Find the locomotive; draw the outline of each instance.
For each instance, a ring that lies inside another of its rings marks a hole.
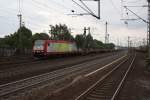
[[[41,57],[50,56],[65,55],[69,55],[78,54],[79,52],[77,49],[76,43],[74,42],[67,41],[61,40],[37,40],[34,42],[33,51],[33,55],[36,57]]]

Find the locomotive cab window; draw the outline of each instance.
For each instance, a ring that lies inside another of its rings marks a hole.
[[[50,43],[48,43],[48,46],[50,46]]]

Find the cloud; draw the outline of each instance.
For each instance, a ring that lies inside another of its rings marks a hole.
[[[49,25],[53,25],[58,24],[60,23],[65,24],[70,28],[72,29],[73,35],[80,34],[84,33],[83,32],[83,28],[86,27],[91,27],[91,31],[94,38],[104,41],[105,31],[105,22],[108,21],[108,32],[110,35],[110,41],[113,42],[117,43],[117,39],[118,37],[121,42],[122,40],[122,44],[126,45],[126,39],[128,36],[146,38],[146,24],[141,21],[130,21],[127,27],[124,23],[125,22],[120,20],[122,16],[121,17],[122,13],[127,19],[127,17],[132,18],[136,18],[137,17],[130,13],[129,12],[129,16],[126,16],[126,10],[122,10],[120,0],[101,0],[101,20],[97,20],[97,19],[91,16],[68,16],[67,14],[71,14],[71,10],[75,10],[77,14],[78,13],[82,13],[84,12],[81,8],[77,6],[70,0],[43,0],[45,1],[37,0],[21,0],[23,1],[21,4],[21,9],[23,17],[23,21],[24,21],[26,26],[34,32],[32,33],[46,31],[47,33],[49,29]],[[18,8],[18,0],[1,0],[0,3],[1,9],[0,7],[1,14],[4,18],[3,19],[0,15],[0,22],[1,22],[0,26],[1,28],[0,33],[0,37],[2,37],[11,33],[13,33],[17,30],[19,23],[18,16],[17,18]],[[145,8],[129,8],[132,10],[136,12],[140,16],[145,19],[147,19],[147,9]],[[97,4],[93,2],[84,2],[94,11],[92,12],[97,13]],[[125,0],[127,1],[123,4],[130,5],[134,5],[134,3],[128,3],[136,0]],[[146,5],[146,1],[140,0],[142,1],[135,3],[138,5]],[[9,7],[8,5],[9,2]]]

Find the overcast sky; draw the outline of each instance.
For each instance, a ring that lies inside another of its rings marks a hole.
[[[122,0],[125,2],[121,3],[121,0],[101,0],[101,19],[99,20],[91,16],[72,16],[67,14],[72,14],[71,10],[74,10],[76,14],[77,13],[86,13],[82,9],[70,0],[20,0],[21,1],[20,10],[23,16],[23,21],[25,22],[25,26],[28,28],[32,30],[33,34],[36,32],[48,32],[49,28],[49,25],[53,25],[61,23],[61,24],[65,24],[70,28],[72,29],[72,33],[75,37],[76,34],[82,34],[83,32],[83,28],[86,27],[91,27],[91,32],[93,37],[104,42],[105,32],[105,22],[108,21],[108,32],[110,35],[110,42],[117,44],[123,45],[127,45],[127,37],[130,36],[133,41],[134,42],[138,43],[146,39],[147,29],[146,23],[145,23],[140,20],[132,21],[128,21],[128,24],[125,24],[123,20],[119,20],[121,19],[125,19],[129,18],[130,19],[137,18],[137,17],[122,7],[121,6],[121,5],[132,6],[140,6],[147,5],[147,4],[146,0]],[[0,37],[4,37],[4,36],[14,32],[18,29],[19,25],[19,20],[17,16],[19,12],[19,0],[4,0],[0,0],[0,32]],[[128,7],[137,14],[144,19],[147,19],[147,7]],[[97,3],[93,1],[85,1],[85,2],[90,9],[92,9],[95,14],[97,14]],[[74,0],[79,3],[80,3],[79,0]]]

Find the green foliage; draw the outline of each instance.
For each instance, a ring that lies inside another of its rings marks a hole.
[[[81,33],[80,35],[76,35],[75,40],[78,50],[79,48],[82,49],[84,45],[84,41],[85,41],[84,37]]]
[[[1,47],[5,47],[18,48],[31,48],[32,46],[32,41],[31,43],[32,39],[31,41],[32,37],[32,32],[28,29],[25,27],[20,27],[22,28],[18,29],[18,31],[13,34],[8,35],[3,38],[0,43],[1,43]]]
[[[18,28],[17,35],[19,35],[19,37],[16,37],[17,41],[21,42],[16,44],[19,46],[17,47],[22,48],[31,48],[32,46],[32,31],[27,28],[23,26],[23,28],[22,26],[19,30]]]
[[[51,25],[50,24],[51,30],[50,29],[51,39],[56,40],[67,40],[71,41],[74,40],[74,39],[69,30],[67,26],[64,24],[63,25],[61,24],[57,25],[57,23],[55,26]]]
[[[116,46],[112,43],[108,43],[110,44],[106,44],[105,43],[104,48],[109,49],[114,49],[115,47]]]
[[[51,29],[50,34],[51,32],[51,37],[49,37],[49,35],[45,33],[37,33],[32,36],[32,34],[31,30],[30,30],[24,26],[19,29],[18,30],[18,31],[12,34],[8,35],[3,38],[0,38],[0,47],[6,47],[22,49],[27,48],[31,49],[35,40],[46,40],[51,39],[58,40],[75,41],[78,49],[88,50],[93,49],[114,49],[115,45],[112,43],[107,44],[103,44],[102,42],[95,39],[93,39],[92,35],[90,33],[86,35],[86,32],[82,33],[84,34],[77,35],[74,39],[70,32],[68,28],[65,24],[59,24],[54,26],[50,25]]]
[[[81,35],[76,35],[75,39],[78,49],[80,48],[81,49],[88,49],[92,48],[93,44],[93,38],[90,33],[89,35],[88,33],[87,37],[85,34],[79,34]]]
[[[95,49],[103,49],[104,48],[104,44],[102,42],[95,39],[94,38],[92,48]]]
[[[8,47],[6,44],[5,38],[1,38],[0,41],[0,47]]]
[[[92,48],[93,42],[93,36],[92,38],[91,34],[88,34],[85,39],[85,48],[88,49]]]
[[[32,31],[27,28],[25,26],[21,27],[20,29],[18,29],[17,33],[22,35],[20,36],[22,37],[25,38],[23,37],[30,38],[32,37]]]
[[[84,34],[79,34],[81,35],[76,35],[75,39],[78,49],[80,48],[81,49],[85,49],[83,50],[87,49],[85,50],[94,49],[114,49],[115,45],[112,43],[106,44],[102,44],[104,43],[95,39],[94,40],[92,36],[91,35],[91,34],[86,35]]]
[[[3,47],[4,43],[3,41],[5,40],[2,38],[0,38],[0,47]]]
[[[32,38],[33,43],[35,40],[49,40],[50,38],[48,34],[44,33],[37,33],[33,35]]]

